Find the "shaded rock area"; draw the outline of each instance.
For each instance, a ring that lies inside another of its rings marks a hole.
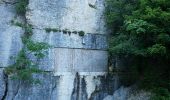
[[[4,74],[3,69],[0,69],[0,100],[4,100],[4,99],[6,96],[6,84],[7,86],[6,82],[6,78]]]
[[[145,91],[136,89],[138,88],[133,86],[126,87],[122,86],[119,88],[115,91],[114,91],[112,95],[110,95],[106,96],[103,100],[150,100],[150,99],[152,95],[152,93]]]
[[[54,97],[56,94],[57,96],[57,81],[59,77],[55,77],[50,74],[42,74],[34,75],[34,78],[40,80],[40,83],[35,84],[31,84],[26,82],[14,80],[12,80],[9,78],[5,77],[2,71],[4,70],[1,70],[0,73],[1,74],[0,81],[0,99],[3,100],[55,100]]]
[[[55,77],[50,74],[37,74],[39,75],[34,75],[35,80],[36,79],[39,79],[40,81],[40,83],[34,84],[25,83],[21,81],[11,80],[9,78],[8,83],[8,87],[7,98],[6,96],[5,100],[53,100],[53,95],[56,95],[57,91],[56,93],[57,85],[57,81],[59,77]]]

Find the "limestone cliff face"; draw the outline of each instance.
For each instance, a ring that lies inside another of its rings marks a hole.
[[[41,85],[32,85],[26,84],[12,80],[6,78],[6,77],[3,73],[4,68],[11,63],[10,58],[12,56],[16,56],[19,51],[22,47],[21,37],[24,32],[21,28],[11,24],[11,20],[18,20],[22,22],[22,18],[17,15],[14,8],[17,2],[9,0],[0,0],[0,18],[1,16],[0,25],[0,43],[0,53],[1,70],[0,68],[1,76],[1,83],[0,81],[1,87],[0,99],[5,100],[67,100],[85,100],[90,99],[93,93],[98,88],[102,85],[101,79],[105,74],[107,70],[107,63],[108,55],[106,50],[107,48],[107,40],[104,25],[103,15],[104,7],[104,0],[29,0],[29,4],[27,8],[26,16],[26,21],[33,26],[33,33],[32,40],[37,41],[45,42],[49,43],[53,47],[49,51],[47,57],[43,59],[40,63],[39,68],[45,71],[48,71],[48,74],[40,74],[33,76],[38,78],[42,81]],[[65,34],[62,32],[53,32],[47,33],[44,28],[56,28],[61,30],[78,31],[82,31],[86,33],[82,36],[73,33],[69,34]],[[89,6],[94,4],[95,8]],[[104,98],[104,94],[102,98],[100,99]]]
[[[120,85],[118,76],[116,75],[112,77],[106,77],[108,63],[107,42],[107,34],[105,28],[103,12],[104,10],[104,0],[30,0],[28,5],[26,15],[26,20],[16,14],[14,7],[17,2],[14,0],[0,0],[0,67],[0,100],[127,100],[126,96],[128,92],[128,89],[121,88],[117,90]],[[4,68],[12,63],[10,56],[16,56],[23,46],[21,39],[21,37],[24,33],[24,30],[20,27],[11,24],[12,19],[21,22],[25,21],[33,26],[33,32],[32,41],[46,42],[52,46],[48,51],[47,57],[41,60],[40,63],[39,68],[47,72],[46,74],[36,74],[32,76],[41,80],[41,84],[36,85],[28,84],[14,80],[9,79],[4,73]],[[74,33],[66,34],[62,31],[58,32],[46,32],[45,28],[55,28],[61,30],[78,31],[82,31],[86,33],[82,36]],[[115,92],[113,91],[118,90]]]

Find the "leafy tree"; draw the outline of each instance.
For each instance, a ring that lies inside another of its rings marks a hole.
[[[131,0],[109,0],[108,3],[109,3],[106,12],[106,20],[108,27],[111,31],[112,32],[110,42],[110,47],[109,49],[111,56],[115,55],[120,57],[122,58],[126,58],[126,60],[129,64],[129,69],[135,69],[132,67],[136,67],[135,70],[131,70],[138,72],[138,79],[139,81],[139,77],[143,88],[151,89],[152,90],[156,88],[160,88],[167,89],[168,92],[170,92],[170,62],[169,64],[170,58],[170,1],[168,0],[137,0],[139,1]],[[168,99],[158,99],[161,100],[170,100]],[[127,7],[129,6],[134,6],[132,7]],[[118,10],[123,9],[120,11]],[[124,5],[126,6],[121,6]],[[116,23],[118,22],[119,24]],[[116,31],[115,30],[116,27]]]

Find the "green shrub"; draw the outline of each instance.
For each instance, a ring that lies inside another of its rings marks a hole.
[[[67,34],[67,29],[63,29],[62,32],[65,34]]]
[[[71,35],[71,31],[68,31],[68,34]]]
[[[110,34],[110,38],[109,49],[110,57],[115,57],[122,58],[126,59],[126,63],[124,65],[128,69],[133,69],[131,70],[137,71],[138,75],[136,79],[139,83],[139,85],[142,89],[146,89],[155,93],[155,96],[153,100],[170,100],[169,96],[170,88],[169,82],[170,78],[169,76],[170,70],[170,41],[170,11],[169,13],[170,0],[106,0],[107,2],[105,14],[106,21],[107,27],[111,33]],[[156,88],[158,90],[151,91]],[[134,69],[131,67],[135,67]]]
[[[89,7],[96,9],[98,8],[96,6],[89,3]]]
[[[19,53],[15,59],[14,60],[15,63],[12,65],[8,66],[5,70],[6,74],[9,76],[10,76],[11,79],[25,81],[25,82],[34,83],[38,82],[40,80],[34,79],[33,79],[32,75],[35,73],[41,73],[45,72],[37,68],[38,64],[38,62],[33,62],[35,61],[29,60],[31,59],[27,57],[28,52],[33,53],[37,60],[36,61],[45,57],[45,53],[49,47],[49,45],[45,43],[38,42],[34,42],[28,39],[26,40],[24,40],[24,41],[26,48],[26,49],[23,48]]]
[[[60,32],[60,30],[56,28],[45,28],[45,30],[47,33],[54,32]]]
[[[170,100],[170,91],[169,93],[168,89],[164,88],[155,88],[152,90],[155,94],[151,97],[151,100]]]
[[[78,32],[79,36],[84,36],[85,34],[85,32],[84,31],[80,31]]]
[[[72,33],[77,34],[78,32],[77,31],[73,31]]]
[[[18,26],[24,29],[25,30],[25,34],[30,35],[34,34],[33,33],[32,29],[32,25],[28,24],[25,24],[20,22],[16,22],[13,20],[12,19],[11,23],[16,26]]]
[[[27,6],[29,2],[29,0],[17,0],[16,6],[15,7],[17,14],[24,15],[25,15]]]
[[[52,31],[51,28],[45,28],[45,30],[48,34],[49,33]]]

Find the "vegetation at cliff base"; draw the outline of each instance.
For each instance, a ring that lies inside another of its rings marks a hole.
[[[155,100],[170,100],[170,0],[107,0],[107,5],[105,14],[106,16],[106,20],[108,28],[111,34],[109,51],[111,56],[115,56],[124,61],[123,63],[127,66],[129,71],[134,72],[136,77],[135,79],[140,82],[139,87],[152,91],[156,94],[152,99]]]

